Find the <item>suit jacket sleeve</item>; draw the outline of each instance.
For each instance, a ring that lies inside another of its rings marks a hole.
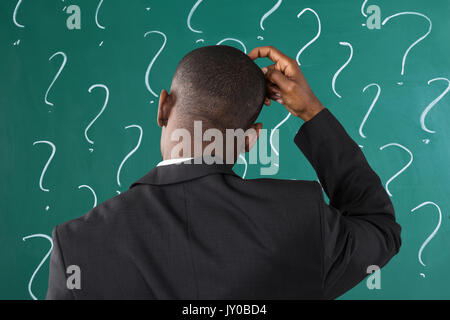
[[[349,137],[345,130],[328,109],[324,109],[301,127],[294,140],[312,165],[316,172],[323,188],[330,200],[329,206],[324,202],[322,190],[319,191],[322,249],[322,282],[324,298],[335,298],[353,287],[368,275],[367,268],[372,265],[383,267],[398,251],[401,244],[400,232],[401,228],[396,222],[393,206],[376,173],[371,169],[358,145]]]
[[[72,290],[68,289],[67,287],[66,268],[65,264],[59,241],[57,227],[55,227],[52,233],[53,247],[50,260],[49,283],[46,298],[48,300],[61,300],[74,299]]]

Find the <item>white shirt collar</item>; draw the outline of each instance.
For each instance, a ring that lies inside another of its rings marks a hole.
[[[178,158],[165,160],[158,163],[157,166],[164,166],[174,164],[180,163],[193,159],[192,157],[188,158]]]

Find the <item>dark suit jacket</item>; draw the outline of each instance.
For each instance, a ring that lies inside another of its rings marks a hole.
[[[51,258],[48,299],[294,299],[302,298],[325,299],[338,297],[364,279],[369,265],[383,266],[399,251],[401,227],[395,221],[393,206],[378,177],[370,167],[360,149],[328,110],[324,109],[311,120],[303,124],[294,140],[316,171],[324,190],[330,199],[329,206],[324,201],[321,185],[317,182],[268,179],[243,180],[226,165],[209,165],[179,164],[157,167],[132,185],[129,190],[99,205],[84,216],[57,226],[53,232],[54,247]],[[69,290],[66,285],[66,267],[77,264],[81,270],[81,289]]]

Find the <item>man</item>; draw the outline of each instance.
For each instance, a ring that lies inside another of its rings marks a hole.
[[[256,48],[247,55],[233,48],[225,46],[210,46],[197,49],[185,56],[177,67],[169,94],[164,89],[160,96],[157,122],[162,127],[161,146],[163,161],[146,175],[132,185],[128,191],[101,204],[82,217],[56,227],[53,232],[54,247],[51,259],[48,299],[330,299],[340,296],[365,278],[369,266],[383,267],[398,251],[401,244],[400,226],[396,223],[393,206],[378,177],[369,166],[362,152],[339,123],[314,95],[296,62],[271,46]],[[263,104],[270,104],[271,99],[283,104],[293,115],[305,120],[294,140],[316,171],[321,182],[266,179],[242,180],[224,159],[237,159],[236,154],[252,147],[263,125],[254,123]],[[203,142],[174,140],[179,129],[193,133],[196,120],[201,121],[202,129],[214,128],[221,132],[228,128],[250,130],[243,144],[212,151],[215,164],[195,163],[204,158],[206,148]],[[71,274],[65,271],[71,264],[80,267],[81,289],[69,289],[66,281]],[[261,71],[251,59],[267,57],[275,63]],[[324,201],[321,185],[331,200],[328,206]]]

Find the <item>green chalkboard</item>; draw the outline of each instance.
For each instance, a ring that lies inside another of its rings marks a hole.
[[[350,0],[257,0],[252,1],[186,0],[64,0],[1,0],[0,5],[0,149],[0,299],[43,299],[47,290],[49,237],[55,225],[84,214],[96,203],[100,203],[122,192],[160,161],[159,143],[160,131],[156,122],[158,95],[163,88],[168,88],[177,63],[189,51],[200,46],[224,43],[247,52],[256,46],[273,45],[297,60],[315,93],[336,116],[359,145],[391,194],[399,222],[402,226],[403,245],[400,252],[381,272],[381,289],[369,290],[364,282],[344,295],[341,299],[387,299],[450,298],[450,199],[449,195],[450,177],[450,99],[449,88],[450,68],[450,0],[380,0],[376,1]],[[279,126],[279,171],[273,178],[294,179],[317,179],[314,171],[292,141],[302,121],[292,117],[279,125],[288,112],[277,103],[264,109],[259,119],[267,129]],[[249,179],[260,177],[260,165],[239,163],[234,170]],[[261,67],[269,61],[259,61]],[[75,19],[79,8],[80,20]]]

